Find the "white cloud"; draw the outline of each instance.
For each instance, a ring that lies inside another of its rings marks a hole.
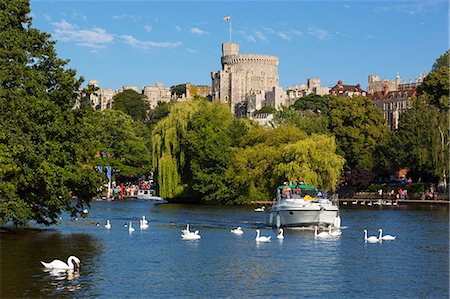
[[[55,30],[53,36],[57,39],[63,41],[71,42],[75,42],[78,46],[91,48],[92,49],[97,49],[106,47],[106,45],[113,42],[114,38],[113,34],[108,33],[105,29],[100,28],[82,29],[78,28],[77,26],[67,22],[64,20],[60,22],[51,23],[55,26]]]
[[[209,33],[197,27],[194,27],[190,29],[190,31],[192,34],[201,35],[208,35]]]
[[[270,34],[274,35],[282,39],[287,41],[291,41],[298,37],[300,37],[304,34],[298,30],[292,29],[281,31],[273,30],[275,29],[265,27],[264,30]]]
[[[329,39],[331,36],[330,32],[324,29],[317,27],[309,27],[308,30],[308,34],[312,36],[318,38],[316,39],[322,40]]]
[[[268,40],[266,36],[260,31],[256,31],[255,33],[255,37],[261,41],[267,42]]]
[[[47,14],[44,14],[43,16],[46,21],[50,21],[51,20],[51,16]]]
[[[199,51],[194,49],[188,48],[185,49],[190,53],[195,54],[201,53]]]
[[[445,7],[445,9],[448,9],[447,4],[448,6],[448,1],[443,0],[430,0],[426,1],[408,1],[402,2],[400,1],[392,5],[387,6],[387,5],[375,7],[375,12],[389,12],[396,11],[407,14],[412,15],[416,15],[418,14],[441,10],[443,4]]]
[[[177,25],[176,24],[175,29],[178,33],[179,32],[181,31],[181,27]]]
[[[123,14],[119,15],[113,15],[112,18],[117,20],[121,20],[126,19],[136,22],[141,20],[143,18],[140,16],[138,16],[126,14]]]
[[[87,20],[87,16],[80,13],[74,10],[72,12],[72,18],[76,20],[81,20],[85,21]]]
[[[141,41],[137,39],[130,35],[121,35],[120,37],[122,41],[134,48],[135,48],[143,50],[150,50],[156,48],[175,48],[181,45],[181,42],[163,42],[145,41]]]
[[[153,27],[149,25],[145,25],[144,27],[145,31],[150,32],[153,30]]]

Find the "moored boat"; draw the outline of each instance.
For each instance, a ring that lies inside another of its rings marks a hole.
[[[139,191],[138,189],[137,199],[148,200],[155,201],[155,203],[166,203],[168,202],[161,197],[155,195],[153,189],[140,189]]]
[[[266,225],[273,227],[304,227],[317,225],[318,226],[332,226],[338,228],[341,221],[338,207],[332,199],[327,197],[327,193],[320,191],[316,187],[302,184],[294,185],[285,184],[277,188],[277,195],[272,207],[267,210],[267,218]]]

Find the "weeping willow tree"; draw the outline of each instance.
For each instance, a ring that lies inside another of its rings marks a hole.
[[[180,196],[186,187],[182,180],[183,174],[186,170],[186,164],[184,144],[188,130],[188,125],[191,118],[201,107],[198,102],[192,101],[180,102],[170,107],[170,111],[169,115],[157,123],[153,131],[152,138],[152,165],[155,170],[156,177],[158,184],[158,189],[160,196],[167,198],[174,198]]]
[[[313,135],[302,140],[284,146],[281,151],[282,158],[280,163],[276,166],[274,171],[277,176],[292,182],[303,181],[308,184],[313,185],[325,190],[335,190],[346,159],[336,153],[337,147],[334,137],[330,137],[325,135]]]

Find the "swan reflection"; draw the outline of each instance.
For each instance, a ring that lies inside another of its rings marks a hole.
[[[50,284],[58,290],[64,290],[72,292],[81,289],[81,284],[78,280],[80,274],[78,270],[72,270],[52,269],[44,269],[43,271],[49,273],[49,278],[54,280]]]

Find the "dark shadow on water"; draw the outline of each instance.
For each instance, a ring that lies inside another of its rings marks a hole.
[[[93,274],[95,267],[95,257],[99,255],[102,249],[97,241],[90,235],[82,233],[64,235],[52,229],[38,229],[34,228],[18,229],[3,228],[0,233],[1,248],[0,255],[0,298],[9,298],[74,297],[96,296],[92,292],[91,283],[87,277]],[[40,261],[50,262],[54,259],[59,259],[66,262],[69,255],[76,255],[81,261],[81,269],[76,271],[71,270],[65,271],[55,271],[47,270],[41,265]]]

